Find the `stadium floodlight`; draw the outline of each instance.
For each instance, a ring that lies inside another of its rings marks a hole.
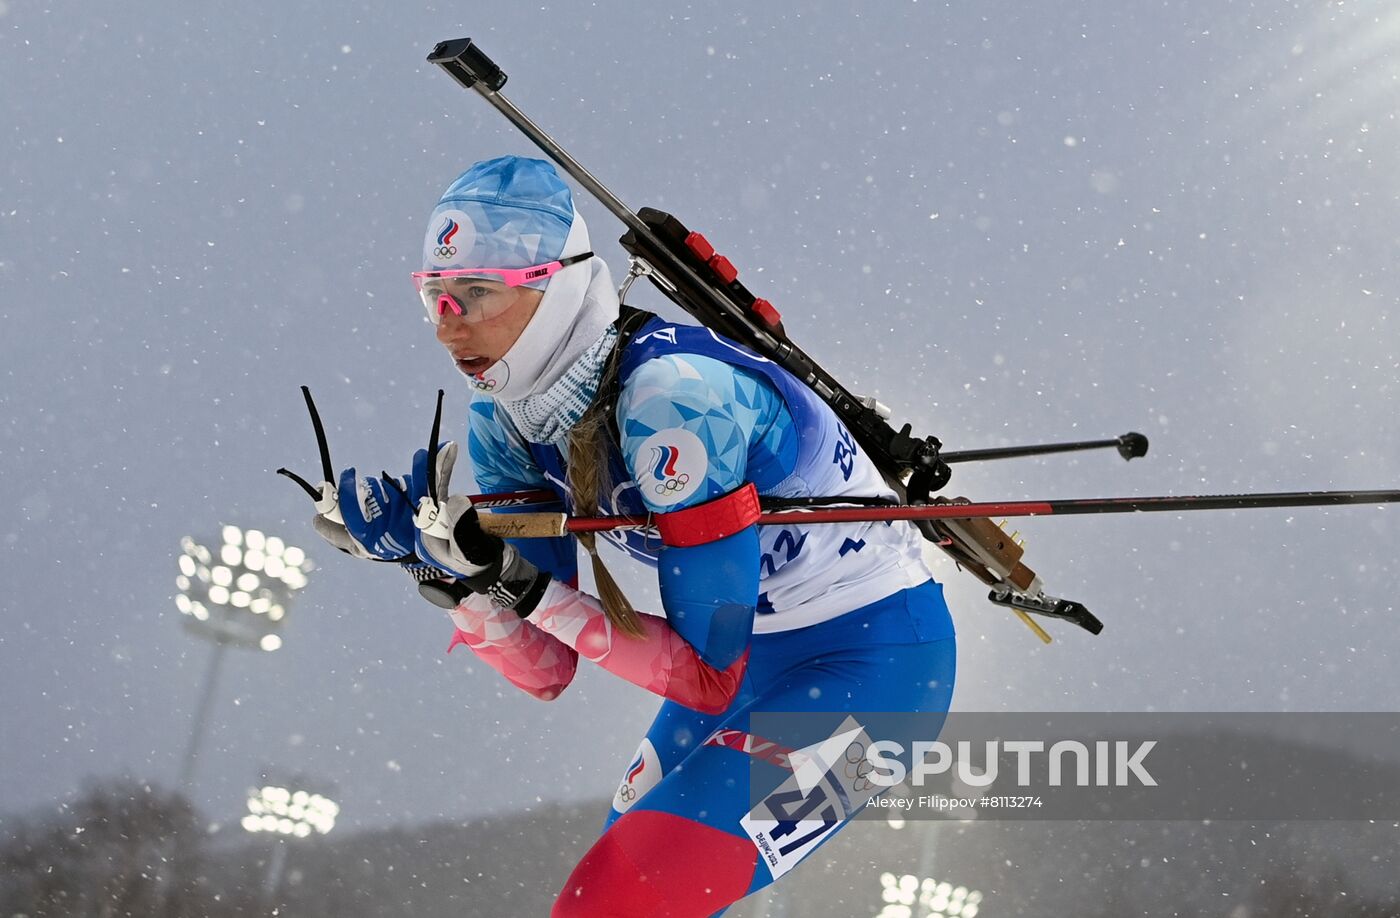
[[[263,886],[263,891],[268,905],[275,908],[276,898],[288,855],[286,842],[290,839],[306,839],[316,835],[326,835],[332,830],[340,807],[326,795],[305,788],[305,780],[297,779],[275,783],[266,783],[249,791],[247,799],[247,814],[242,817],[241,824],[248,833],[270,836],[274,842]]]
[[[270,651],[281,648],[280,632],[293,594],[307,586],[307,574],[314,566],[304,551],[260,530],[223,525],[220,543],[212,548],[188,536],[182,539],[175,605],[185,617],[185,627],[198,636],[219,643]]]
[[[314,834],[325,835],[332,829],[340,807],[323,795],[305,790],[273,785],[267,785],[250,791],[247,802],[248,813],[241,820],[242,828],[251,833],[271,833],[285,837],[306,838]]]
[[[981,891],[928,877],[919,877],[909,874],[901,875],[885,872],[880,877],[883,908],[875,918],[977,918],[984,895]]]
[[[201,543],[189,536],[181,538],[175,601],[187,632],[215,644],[194,718],[191,737],[181,768],[179,786],[187,794],[193,782],[194,771],[226,647],[239,646],[269,652],[280,650],[287,611],[294,594],[307,586],[307,573],[315,567],[304,551],[262,531],[223,524],[218,542]]]

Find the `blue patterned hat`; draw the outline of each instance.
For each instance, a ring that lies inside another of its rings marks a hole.
[[[459,176],[445,191],[432,213],[424,243],[423,270],[434,271],[477,267],[523,268],[559,259],[575,214],[570,191],[549,162],[514,156],[505,156],[477,163]],[[544,286],[543,281],[529,286]]]

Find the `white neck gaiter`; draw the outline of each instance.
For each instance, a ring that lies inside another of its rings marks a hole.
[[[513,401],[497,400],[496,405],[508,414],[516,429],[528,442],[554,445],[566,450],[569,433],[591,404],[596,396],[604,369],[618,338],[617,327],[609,326],[594,344],[585,350],[553,384],[540,393]]]
[[[543,393],[556,383],[586,352],[597,348],[599,341],[619,316],[619,303],[610,272],[605,262],[595,256],[586,262],[566,267],[550,278],[536,312],[514,345],[500,360],[472,381],[478,390],[501,402],[517,402]],[[561,256],[566,257],[590,250],[587,229],[581,214],[575,213]]]

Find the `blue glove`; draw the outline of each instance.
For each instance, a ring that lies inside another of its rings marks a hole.
[[[413,523],[414,510],[406,489],[390,478],[357,478],[354,467],[342,471],[340,475],[338,501],[346,531],[370,555],[385,561],[412,561],[416,528]],[[411,485],[411,476],[406,476],[406,484]]]
[[[407,563],[418,561],[413,552],[414,530],[412,508],[403,490],[393,479],[358,478],[353,466],[340,472],[338,488],[325,481],[321,486],[322,497],[316,502],[317,516],[312,520],[315,531],[332,546],[356,558]]]

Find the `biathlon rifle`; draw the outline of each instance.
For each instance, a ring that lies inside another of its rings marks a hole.
[[[1297,492],[1292,494],[971,504],[931,496],[949,482],[952,463],[1114,447],[1126,461],[1147,454],[1148,438],[1134,431],[1112,439],[944,453],[936,436],[915,437],[909,423],[896,430],[889,423],[890,411],[874,399],[855,396],[811,358],[787,335],[778,310],[739,281],[737,268],[706,239],[666,212],[646,207],[634,212],[500,92],[508,76],[468,38],[440,42],[427,57],[463,87],[477,92],[628,228],[619,241],[630,256],[630,270],[619,294],[624,299],[634,280],[643,276],[701,324],[781,366],[814,391],[842,421],[899,497],[899,505],[863,508],[867,516],[848,516],[843,519],[906,519],[915,522],[922,534],[988,586],[990,601],[1008,607],[1047,644],[1051,638],[1027,613],[1067,620],[1097,635],[1103,624],[1080,603],[1048,595],[1038,575],[1023,562],[1024,545],[985,515],[985,508],[1005,508],[1005,516],[1155,509],[1207,509],[1214,506],[1297,506],[1300,497],[1312,504],[1400,501],[1400,492]],[[502,515],[491,523],[502,535],[556,535],[571,531],[597,531],[645,525],[645,520],[625,518],[572,519],[549,513],[542,529],[532,530],[520,516]],[[835,522],[848,508],[819,509],[819,505],[852,504],[851,498],[816,499],[798,502],[763,502],[768,517],[760,523]],[[484,495],[482,505],[518,506],[543,500],[529,496]],[[1291,503],[1269,503],[1274,498],[1288,498]]]

